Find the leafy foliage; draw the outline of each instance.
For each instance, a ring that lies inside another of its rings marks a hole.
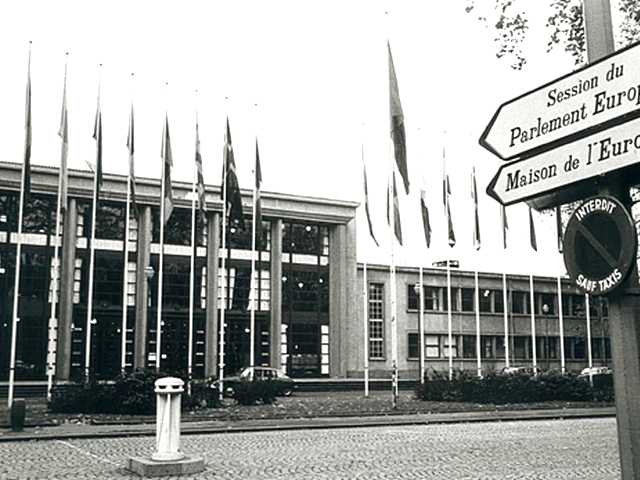
[[[166,373],[160,373],[153,370],[141,369],[133,372],[118,376],[113,383],[99,383],[95,382],[87,384],[76,383],[67,385],[56,385],[52,391],[52,398],[49,404],[49,410],[58,413],[78,413],[87,414],[98,413],[151,415],[155,413],[156,405],[156,397],[154,384],[157,379],[168,376]],[[192,382],[192,389],[191,396],[182,393],[182,408],[186,410],[192,410],[203,407],[218,407],[219,403],[216,393],[211,390],[205,382]]]
[[[261,401],[264,404],[271,404],[275,401],[278,391],[281,387],[277,383],[270,380],[266,380],[259,381],[256,380],[252,381],[241,381],[234,385],[233,398],[241,405],[254,405]]]
[[[547,51],[550,51],[557,46],[564,46],[565,51],[571,54],[576,65],[584,64],[585,59],[584,55],[586,50],[585,37],[583,25],[583,8],[581,0],[552,0],[551,5],[553,12],[548,18],[547,23],[547,28],[551,29],[550,39],[547,45]]]
[[[528,21],[523,12],[516,9],[513,0],[497,0],[498,20],[495,25],[497,33],[495,38],[498,48],[496,55],[499,58],[506,57],[511,59],[511,67],[520,71],[526,62],[526,59],[522,50],[522,44],[526,36],[528,29]]]
[[[427,378],[424,385],[416,386],[416,396],[422,400],[431,401],[447,401],[470,402],[485,404],[525,403],[551,401],[570,401],[611,400],[613,396],[612,375],[603,375],[594,377],[594,387],[591,387],[588,381],[575,375],[562,375],[555,371],[546,372],[535,377],[523,374],[517,375],[507,375],[489,374],[481,379],[468,372],[460,371],[455,372],[453,379],[449,381],[447,373],[433,371]]]
[[[640,3],[636,0],[618,0],[619,8],[623,15],[623,19],[620,28],[622,46],[635,42],[640,40]]]

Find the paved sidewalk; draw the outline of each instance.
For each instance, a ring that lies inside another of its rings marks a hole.
[[[209,420],[205,421],[182,421],[182,434],[212,434],[234,432],[246,432],[288,430],[300,430],[381,426],[421,425],[430,424],[484,422],[530,420],[569,419],[583,418],[615,417],[615,407],[603,407],[599,408],[579,408],[538,410],[486,411],[447,413],[432,413],[329,417],[286,419]],[[55,426],[25,428],[24,432],[13,432],[8,429],[0,429],[0,442],[61,439],[148,436],[155,436],[155,423],[97,425],[80,423],[76,424],[68,423]]]

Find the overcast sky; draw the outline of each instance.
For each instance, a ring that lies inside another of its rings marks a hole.
[[[399,265],[426,265],[446,257],[460,259],[464,268],[554,275],[565,271],[562,259],[556,252],[554,218],[536,215],[539,253],[529,248],[526,206],[508,207],[510,232],[508,252],[502,250],[498,205],[483,192],[501,162],[479,146],[477,140],[499,104],[573,69],[573,61],[561,52],[547,54],[544,20],[548,12],[541,2],[529,7],[530,33],[526,46],[528,62],[523,71],[515,72],[495,57],[494,32],[463,10],[465,2],[283,1],[207,1],[13,2],[3,5],[0,59],[3,66],[0,121],[3,142],[2,161],[21,161],[24,137],[24,98],[28,45],[32,39],[33,129],[32,163],[57,166],[60,154],[58,130],[65,58],[68,50],[69,167],[82,168],[95,157],[95,145],[91,137],[101,62],[105,172],[125,173],[127,168],[126,132],[131,99],[136,109],[136,174],[159,178],[162,123],[165,110],[169,116],[175,165],[173,178],[190,182],[193,174],[195,109],[199,111],[205,182],[219,184],[225,116],[229,115],[241,188],[252,186],[253,137],[259,137],[265,191],[362,201],[361,144],[365,150],[374,227],[382,245],[378,249],[369,238],[362,210],[358,214],[358,261],[388,263],[390,234],[386,225],[384,200],[390,155],[386,39],[391,42],[405,117],[411,193],[400,197],[406,246],[394,250]],[[453,250],[447,246],[441,195],[444,148],[453,193],[452,208],[458,244]],[[477,168],[482,242],[480,253],[472,248],[470,180],[471,165]],[[425,249],[418,206],[420,187],[427,189],[434,230],[431,250]]]

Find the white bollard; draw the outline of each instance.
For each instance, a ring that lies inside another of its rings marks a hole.
[[[156,452],[151,456],[152,460],[164,462],[180,460],[186,457],[180,450],[181,395],[184,391],[184,383],[182,379],[171,377],[166,377],[157,380],[155,383],[155,392],[157,396],[156,443]]]

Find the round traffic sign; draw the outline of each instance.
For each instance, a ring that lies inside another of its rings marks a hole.
[[[636,259],[637,237],[634,222],[625,207],[616,198],[605,195],[599,195],[585,200],[575,211],[568,223],[563,242],[564,258],[569,275],[574,284],[585,292],[594,295],[603,295],[618,287],[625,279]]]

